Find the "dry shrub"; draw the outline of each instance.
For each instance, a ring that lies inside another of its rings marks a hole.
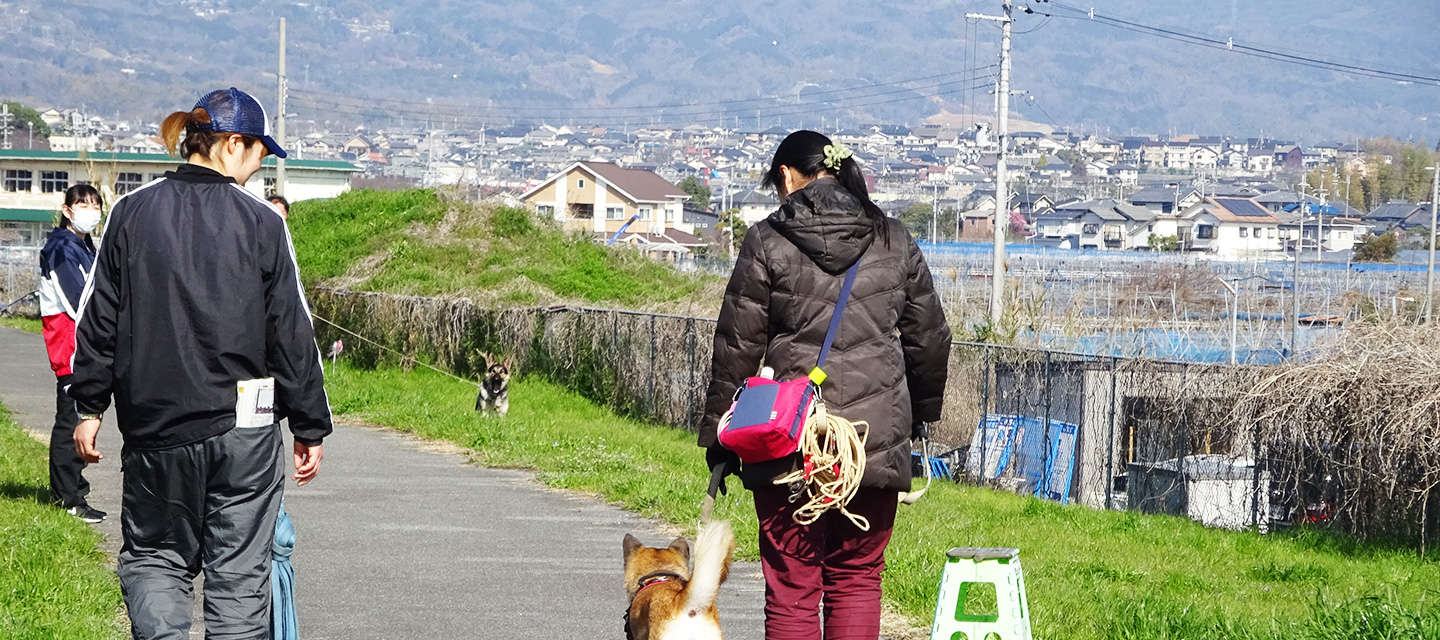
[[[1228,384],[1241,391],[1228,415],[1233,427],[1256,431],[1275,484],[1297,498],[1298,519],[1332,524],[1361,537],[1421,542],[1433,536],[1435,506],[1430,499],[1440,481],[1440,345],[1432,328],[1395,325],[1352,327],[1343,337],[1324,346],[1323,354],[1301,364],[1234,369]]]

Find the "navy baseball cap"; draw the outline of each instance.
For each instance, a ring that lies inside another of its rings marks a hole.
[[[216,90],[204,96],[196,103],[195,108],[203,108],[209,113],[211,120],[207,130],[223,133],[234,133],[252,136],[260,139],[269,152],[279,158],[286,158],[287,154],[270,135],[270,129],[267,115],[261,103],[248,94],[232,87],[227,90]]]

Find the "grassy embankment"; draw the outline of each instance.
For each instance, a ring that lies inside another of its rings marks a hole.
[[[717,309],[722,281],[712,276],[686,275],[647,259],[638,252],[613,250],[597,245],[587,233],[565,233],[553,221],[541,220],[523,210],[456,202],[427,189],[397,192],[353,191],[334,199],[296,203],[290,222],[302,273],[308,286],[341,286],[353,289],[415,295],[464,295],[479,302],[507,306],[529,306],[569,302],[612,305],[626,308]]]
[[[4,407],[0,405],[0,637],[18,639],[108,639],[124,637],[118,581],[97,546],[101,536],[88,525],[48,504],[47,450],[12,421]]]
[[[1416,559],[1412,552],[1346,545],[1305,533],[1266,536],[1209,529],[1185,519],[1093,510],[945,483],[937,486],[916,506],[901,509],[885,577],[886,600],[913,619],[928,623],[932,615],[944,550],[954,546],[1013,546],[1021,548],[1037,638],[1090,640],[1149,639],[1247,639],[1376,638],[1415,639],[1440,637],[1440,611],[1428,604],[1433,586],[1440,583],[1440,565]],[[395,369],[357,370],[343,366],[327,385],[336,412],[473,449],[479,465],[533,469],[551,486],[594,493],[638,513],[693,529],[707,477],[693,434],[624,419],[548,382],[525,378],[513,384],[510,416],[502,420],[474,414],[472,387],[419,368],[408,374]],[[755,558],[755,519],[747,493],[731,478],[731,495],[720,499],[716,514],[735,521],[742,557]]]

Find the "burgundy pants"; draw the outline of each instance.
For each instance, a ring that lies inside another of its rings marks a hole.
[[[884,551],[890,539],[898,504],[896,491],[861,488],[847,509],[870,520],[870,531],[862,531],[837,511],[831,510],[809,526],[797,525],[791,517],[796,505],[789,503],[789,489],[781,485],[754,492],[759,525],[759,547],[766,584],[765,624],[766,640],[876,640],[879,635],[881,611],[881,573],[884,568]],[[823,601],[824,613],[823,634],[819,613]]]

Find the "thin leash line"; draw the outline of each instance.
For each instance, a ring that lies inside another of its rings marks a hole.
[[[472,385],[479,385],[474,381],[463,378],[453,373],[419,360],[362,335],[320,315],[312,311],[311,315],[316,319],[324,322],[337,329],[361,340],[398,356],[403,360],[408,360],[461,382]]]

